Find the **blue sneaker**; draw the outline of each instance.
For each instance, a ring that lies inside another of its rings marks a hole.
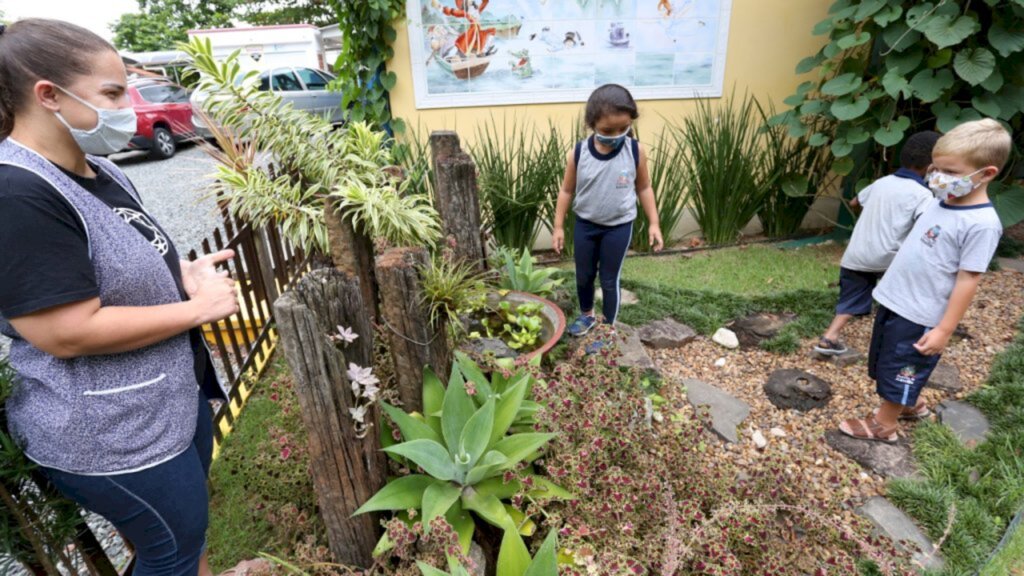
[[[588,344],[587,344],[584,350],[587,355],[592,355],[597,354],[604,348],[610,344],[610,343],[604,340],[596,340]]]
[[[580,337],[586,334],[591,328],[597,324],[597,319],[593,316],[586,315],[584,314],[577,317],[569,327],[567,331],[571,336]]]

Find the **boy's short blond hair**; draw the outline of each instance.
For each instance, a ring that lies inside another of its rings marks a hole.
[[[932,156],[954,156],[964,159],[974,167],[979,169],[989,166],[996,166],[1001,170],[1008,160],[1012,147],[1011,135],[1003,125],[992,119],[982,119],[961,124],[949,131],[938,140],[932,152]]]

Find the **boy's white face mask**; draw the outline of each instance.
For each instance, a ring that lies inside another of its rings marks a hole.
[[[69,131],[75,141],[84,153],[96,155],[109,155],[123,150],[135,134],[137,127],[137,119],[135,111],[130,107],[126,108],[112,109],[98,108],[62,87],[56,86],[64,93],[96,112],[98,120],[96,126],[89,130],[84,130],[73,128],[59,112],[54,113],[59,120]]]
[[[958,198],[967,195],[978,187],[981,183],[974,183],[971,177],[985,169],[981,169],[964,176],[958,176],[939,171],[932,171],[928,176],[928,185],[938,199],[947,199]]]

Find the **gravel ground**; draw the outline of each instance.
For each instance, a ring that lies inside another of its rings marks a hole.
[[[687,346],[672,350],[648,350],[667,377],[696,378],[718,387],[750,404],[752,412],[745,422],[741,443],[726,446],[723,455],[741,466],[772,453],[786,453],[792,462],[794,481],[804,483],[818,494],[856,504],[873,495],[885,493],[885,479],[866,471],[851,460],[831,449],[823,440],[823,433],[836,428],[843,418],[868,416],[877,406],[878,400],[864,364],[841,368],[809,358],[808,352],[814,340],[806,340],[800,353],[782,356],[759,350],[729,351],[703,337]],[[971,338],[950,344],[942,360],[959,367],[963,389],[954,397],[962,398],[978,388],[986,379],[994,357],[1012,340],[1016,324],[1024,311],[1024,275],[1011,271],[1000,271],[984,275],[977,297],[962,322]],[[833,398],[828,406],[805,413],[779,410],[767,400],[762,387],[771,371],[783,368],[802,369],[832,383]],[[843,337],[852,348],[866,352],[870,338],[872,320],[862,319],[848,325]],[[927,388],[922,395],[932,408],[946,397],[945,393]],[[750,437],[758,429],[769,440],[765,451],[757,450]],[[852,482],[836,484],[833,478],[853,478]],[[715,361],[725,357],[725,367],[715,367]],[[782,437],[769,433],[774,427],[784,432]],[[910,433],[910,427],[905,424],[903,433]]]

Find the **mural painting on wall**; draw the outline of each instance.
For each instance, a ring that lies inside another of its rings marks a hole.
[[[595,86],[612,82],[628,86],[636,97],[644,99],[721,96],[731,0],[410,0],[407,4],[411,56],[417,108],[430,108],[584,101]]]

